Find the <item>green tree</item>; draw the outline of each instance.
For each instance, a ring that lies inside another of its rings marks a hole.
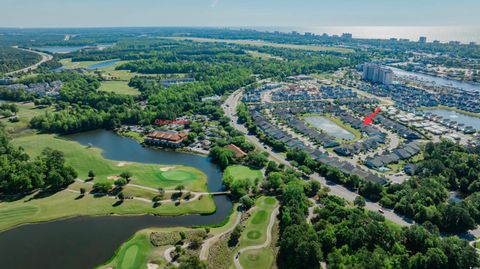
[[[247,210],[251,208],[254,204],[254,202],[252,198],[251,198],[247,195],[245,195],[240,198],[239,202],[243,205],[244,209],[248,209]]]
[[[361,208],[365,207],[366,203],[365,198],[364,198],[361,196],[357,196],[354,200],[354,205]]]

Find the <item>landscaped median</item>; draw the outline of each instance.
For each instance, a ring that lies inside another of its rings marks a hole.
[[[14,139],[13,143],[18,146],[22,146],[31,157],[37,156],[46,147],[63,151],[67,163],[73,167],[78,173],[80,178],[65,189],[58,192],[45,194],[35,193],[19,198],[0,201],[0,232],[22,224],[47,221],[77,216],[100,215],[139,215],[143,214],[162,215],[207,214],[215,212],[216,207],[212,198],[207,192],[207,178],[204,173],[192,167],[180,166],[166,166],[149,164],[116,162],[102,158],[100,149],[83,146],[76,142],[62,139],[52,135],[34,135]],[[132,175],[131,182],[121,188],[124,196],[123,201],[113,195],[101,195],[97,193],[90,193],[95,182],[109,182],[112,186],[126,170]],[[157,206],[153,206],[152,199],[160,194],[158,188],[163,188],[165,192]],[[86,181],[90,170],[94,171],[95,177]],[[179,185],[184,187],[182,191],[177,190]],[[182,199],[172,198],[175,194]]]

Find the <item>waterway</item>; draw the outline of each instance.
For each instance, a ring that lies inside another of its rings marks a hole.
[[[480,118],[464,114],[454,111],[443,109],[426,109],[425,112],[429,112],[442,117],[446,119],[451,119],[449,120],[455,121],[459,123],[465,124],[465,126],[472,126],[475,130],[480,130]]]
[[[340,139],[351,140],[355,139],[355,135],[339,126],[334,122],[327,118],[320,116],[309,116],[304,118],[306,122],[310,124],[316,128],[324,131],[328,134]]]
[[[0,233],[0,268],[20,268],[24,269],[33,268],[66,268],[75,269],[92,268],[105,262],[113,256],[116,249],[137,231],[149,227],[165,227],[209,225],[219,223],[225,219],[232,209],[232,204],[226,196],[216,196],[214,199],[217,209],[215,213],[210,215],[160,216],[114,216],[80,217],[43,223],[26,225]],[[134,140],[116,135],[112,131],[99,130],[66,136],[86,146],[91,145],[102,149],[104,157],[112,160],[159,164],[182,165],[195,167],[205,173],[208,177],[208,187],[210,191],[217,191],[222,189],[222,174],[220,169],[203,156],[185,153],[171,152],[142,147]]]
[[[47,46],[43,47],[35,47],[34,49],[51,53],[56,53],[63,54],[77,51],[82,49],[86,47],[83,46]]]
[[[392,67],[388,67],[393,71],[396,76],[404,78],[412,78],[430,85],[439,86],[451,87],[461,89],[467,91],[473,91],[480,92],[480,84],[468,83],[469,82],[459,81],[442,77],[439,77],[415,72],[411,72],[396,68]]]

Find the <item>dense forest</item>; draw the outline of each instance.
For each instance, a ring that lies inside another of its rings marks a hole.
[[[49,148],[45,148],[38,157],[32,159],[25,153],[23,149],[12,145],[3,125],[0,126],[0,194],[25,194],[36,190],[51,191],[56,191],[72,183],[77,176],[76,171],[71,167],[65,164],[65,159],[62,153],[58,151]]]
[[[26,51],[8,46],[2,45],[0,43],[0,75],[24,68],[39,62],[42,58],[38,54]]]
[[[321,188],[318,182],[305,182],[299,179],[298,174],[287,169],[273,165],[268,165],[267,186],[277,186],[282,198],[280,221],[280,251],[277,262],[278,268],[317,268],[319,263],[323,261],[327,262],[329,268],[465,268],[471,268],[479,265],[478,256],[473,248],[469,246],[467,242],[455,237],[442,237],[434,227],[427,229],[417,225],[401,228],[387,222],[383,216],[377,213],[364,210],[362,203],[358,203],[356,207],[350,207],[342,198],[328,195],[326,190]],[[316,216],[312,219],[311,224],[306,221],[308,208],[311,204],[307,196],[317,196],[319,205],[315,210]]]
[[[284,60],[264,60],[253,57],[240,47],[223,44],[203,44],[162,39],[158,40],[138,40],[132,43],[122,42],[111,48],[100,51],[83,51],[71,53],[63,56],[81,59],[98,60],[107,55],[122,59],[135,59],[116,68],[140,74],[130,80],[129,85],[139,90],[141,94],[136,97],[121,95],[99,91],[100,81],[98,77],[72,72],[46,73],[20,81],[26,84],[59,80],[65,83],[54,103],[59,111],[50,112],[36,117],[30,122],[33,127],[46,132],[67,133],[98,128],[115,128],[123,124],[135,124],[150,125],[157,119],[172,119],[190,113],[195,113],[218,117],[216,109],[209,109],[209,103],[201,100],[205,97],[216,95],[220,96],[255,82],[257,76],[263,78],[272,77],[283,78],[287,76],[313,72],[330,71],[346,66],[352,66],[361,60],[356,57],[341,57],[317,53],[305,54],[291,50],[281,54]],[[149,74],[166,74],[195,79],[189,83],[166,86],[157,78],[145,76]],[[7,100],[33,100],[33,97],[22,91],[0,90],[0,96]],[[272,53],[281,53],[272,49]]]

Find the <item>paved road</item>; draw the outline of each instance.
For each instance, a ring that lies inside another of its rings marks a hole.
[[[35,53],[41,56],[42,57],[41,61],[35,64],[25,68],[11,72],[6,74],[8,76],[14,75],[19,73],[31,71],[36,69],[42,64],[53,59],[53,56],[45,53],[33,50],[14,47],[14,48],[30,52]]]
[[[230,95],[222,106],[226,115],[231,118],[231,125],[236,129],[246,134],[246,139],[250,142],[254,144],[257,148],[267,152],[270,154],[269,159],[291,166],[289,162],[281,155],[273,151],[270,147],[266,146],[255,136],[248,134],[248,130],[242,125],[238,123],[238,118],[236,110],[243,93],[243,88]],[[339,196],[351,202],[359,195],[352,191],[340,185],[329,182],[323,177],[315,173],[311,178],[320,182],[324,186],[329,186],[331,194]],[[391,210],[383,208],[378,203],[366,202],[366,208],[372,211],[378,212],[382,210],[386,218],[400,225],[405,226],[411,225],[413,223],[405,219]]]
[[[242,212],[236,212],[236,218],[234,224],[228,229],[204,241],[201,248],[199,256],[200,260],[207,260],[209,252],[210,247],[222,236],[225,234],[229,233],[240,223],[242,214],[240,213]]]
[[[173,261],[172,257],[171,256],[171,252],[173,252],[176,248],[176,246],[172,246],[174,247],[167,248],[164,252],[164,257],[167,262],[168,263],[172,263],[175,267],[179,267],[180,264],[176,261]],[[187,248],[188,247],[188,243],[184,243],[181,247],[183,249]]]
[[[277,206],[272,212],[271,214],[269,223],[267,227],[267,231],[266,235],[267,237],[264,243],[259,245],[251,246],[243,248],[238,251],[240,253],[237,257],[237,255],[234,256],[234,263],[236,268],[239,269],[243,269],[242,265],[240,263],[239,258],[241,254],[242,253],[247,251],[252,250],[260,249],[268,247],[271,243],[272,237],[272,229],[275,222],[276,216],[278,215],[279,211],[279,206]]]
[[[225,113],[231,120],[231,126],[242,132],[246,135],[246,139],[260,149],[269,153],[270,154],[269,159],[286,165],[291,167],[290,163],[281,155],[275,152],[269,147],[263,144],[256,136],[248,134],[248,130],[242,125],[238,123],[238,118],[236,110],[243,94],[243,89],[239,89],[227,98],[222,107]],[[340,185],[328,181],[323,177],[315,173],[311,178],[320,182],[324,186],[328,186],[330,189],[330,194],[339,196],[352,203],[356,197],[360,195]],[[392,210],[384,208],[377,203],[369,202],[367,200],[365,208],[372,211],[378,212],[382,211],[384,216],[391,221],[402,226],[409,226],[415,223],[414,222],[396,213]],[[471,237],[480,238],[480,226],[475,229],[468,232]],[[472,240],[471,238],[466,240]]]

